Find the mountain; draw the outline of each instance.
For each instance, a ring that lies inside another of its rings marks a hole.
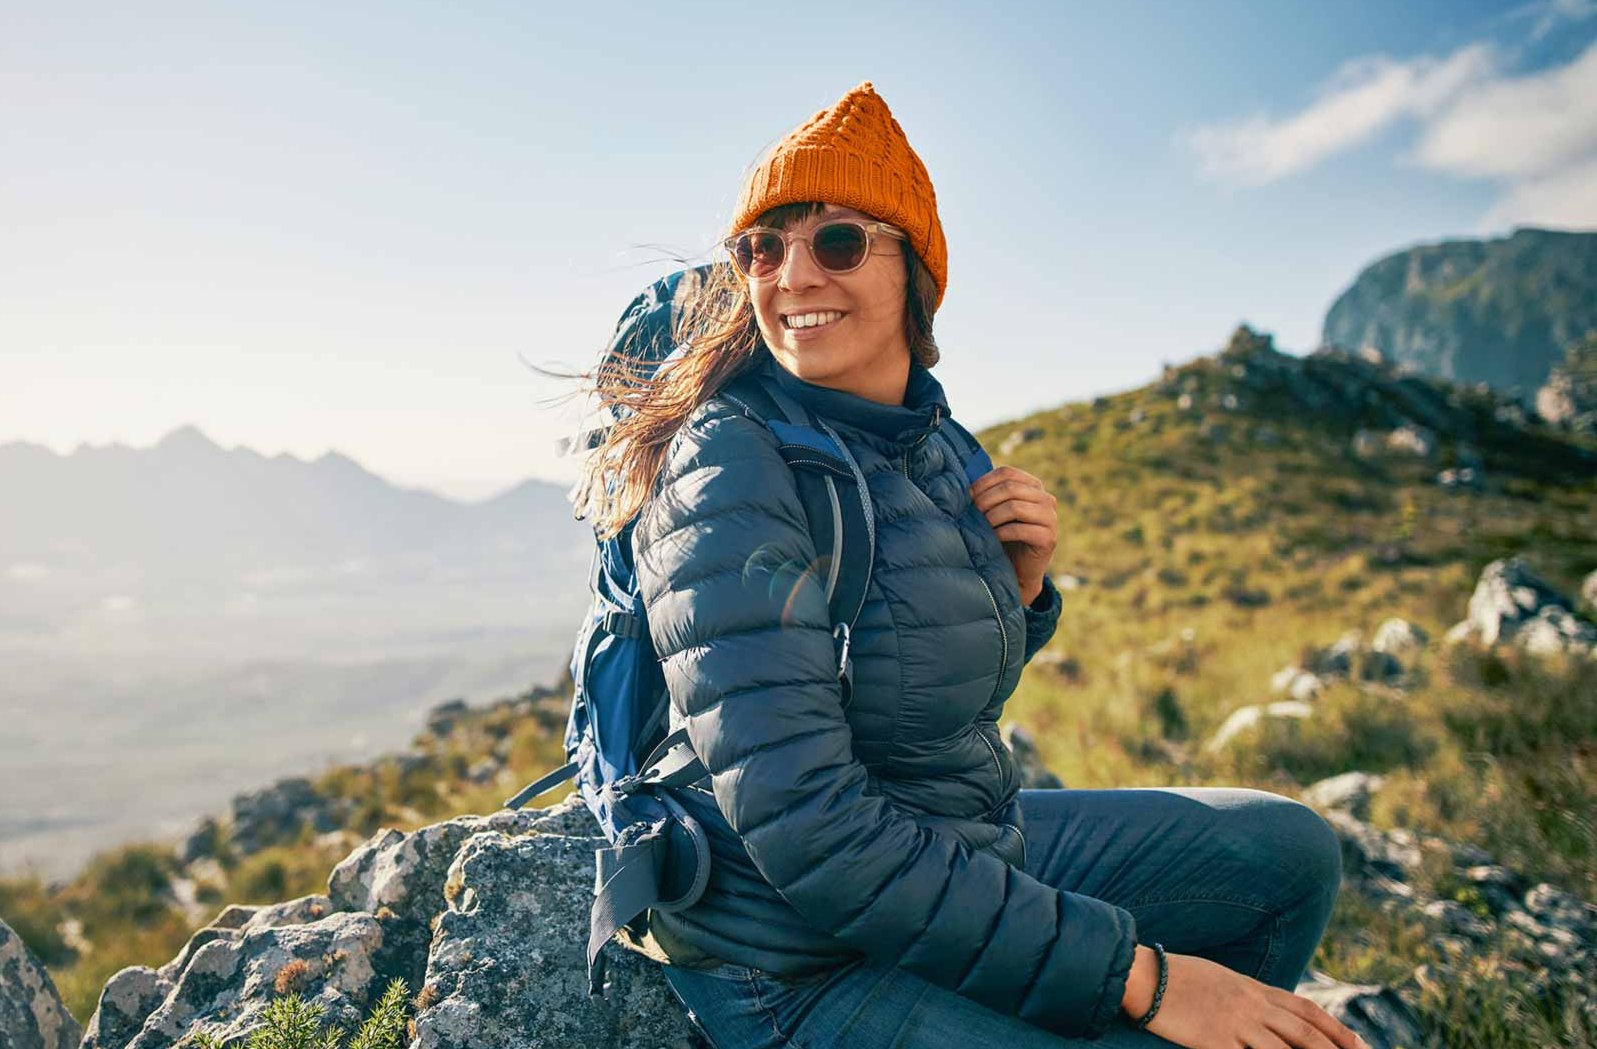
[[[1391,359],[1425,374],[1464,383],[1483,382],[1528,401],[1564,354],[1566,347],[1597,327],[1597,233],[1518,228],[1508,237],[1486,240],[1456,240],[1418,246],[1385,257],[1366,267],[1332,305],[1323,324],[1322,344],[1353,350],[1373,346]]]
[[[25,441],[0,445],[0,489],[7,493],[8,511],[0,536],[0,565],[20,563],[88,569],[134,563],[145,573],[177,577],[213,577],[219,572],[285,567],[300,569],[335,568],[355,560],[411,560],[426,555],[458,559],[508,555],[537,559],[554,547],[582,541],[587,531],[572,521],[562,485],[531,479],[493,499],[468,505],[424,491],[397,487],[334,450],[309,463],[286,453],[268,458],[244,446],[225,451],[192,425],[170,432],[150,449],[85,445],[64,456]]]

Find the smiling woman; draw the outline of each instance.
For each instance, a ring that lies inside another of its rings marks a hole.
[[[1061,597],[1046,573],[1057,542],[1056,498],[1032,475],[973,456],[932,368],[940,358],[931,325],[947,284],[947,251],[929,176],[884,102],[867,81],[785,137],[745,179],[720,262],[701,286],[682,293],[677,352],[656,370],[607,355],[594,384],[619,418],[589,460],[577,503],[601,537],[629,536],[649,637],[669,694],[670,729],[684,735],[704,775],[695,783],[658,788],[704,829],[710,854],[708,882],[696,900],[650,911],[625,943],[666,964],[665,977],[714,1046],[1064,1046],[1251,1046],[1355,1049],[1355,1035],[1291,991],[1315,950],[1339,888],[1340,849],[1327,824],[1306,806],[1252,789],[1025,790],[996,726],[1026,664],[1056,631]],[[835,438],[863,495],[872,566],[840,663],[822,573],[783,574],[781,566],[818,564],[814,525],[778,431],[753,418],[743,397],[752,384],[799,407]]]

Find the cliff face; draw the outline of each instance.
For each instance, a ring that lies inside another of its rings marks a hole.
[[[1522,228],[1505,238],[1483,241],[1463,240],[1416,247],[1382,258],[1365,269],[1331,307],[1323,325],[1322,342],[1352,350],[1372,345],[1394,361],[1427,375],[1462,382],[1484,382],[1528,400],[1569,346],[1597,325],[1597,234]]]

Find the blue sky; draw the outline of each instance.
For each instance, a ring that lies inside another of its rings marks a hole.
[[[741,174],[767,144],[863,79],[874,81],[930,170],[950,247],[949,292],[938,318],[942,379],[956,413],[973,427],[1150,380],[1162,364],[1214,350],[1245,319],[1296,353],[1315,347],[1325,309],[1365,263],[1418,242],[1508,233],[1516,224],[1597,230],[1597,0],[1518,3],[670,4],[10,4],[0,6],[0,440],[146,444],[190,422],[221,443],[312,458],[334,447],[393,480],[471,499],[532,475],[569,480],[575,465],[552,457],[552,440],[574,425],[577,402],[548,406],[563,389],[526,365],[589,365],[628,298],[680,256],[701,259],[722,231]]]

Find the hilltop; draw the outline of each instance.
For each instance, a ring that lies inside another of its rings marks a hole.
[[[1385,256],[1366,267],[1332,305],[1324,321],[1322,343],[1352,349],[1371,346],[1424,374],[1463,383],[1484,382],[1524,400],[1530,399],[1569,346],[1597,327],[1597,233],[1521,228],[1506,237],[1483,240],[1459,239],[1417,246]]]

